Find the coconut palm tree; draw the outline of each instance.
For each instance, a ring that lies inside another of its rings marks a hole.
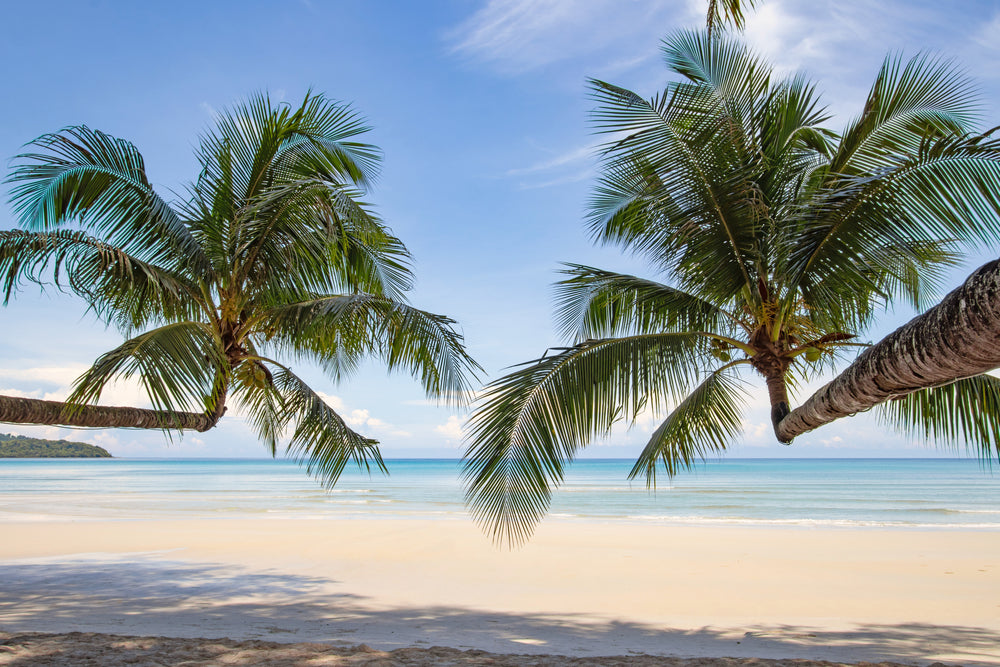
[[[21,283],[46,279],[81,296],[100,318],[119,329],[128,340],[102,356],[78,380],[66,403],[7,398],[0,403],[0,421],[204,430],[214,426],[232,400],[273,454],[287,437],[287,450],[332,484],[349,460],[383,466],[375,441],[355,432],[290,367],[287,360],[317,363],[336,381],[349,376],[364,359],[373,357],[416,377],[429,395],[460,401],[476,369],[450,319],[416,309],[405,300],[413,278],[406,248],[360,199],[376,174],[381,155],[374,146],[356,141],[368,128],[350,107],[310,93],[298,107],[275,103],[261,93],[219,115],[215,127],[202,136],[197,154],[202,172],[172,206],[149,183],[142,156],[131,143],[80,125],[31,141],[33,151],[19,156],[9,181],[13,183],[12,202],[22,229],[0,232],[0,275],[8,301]],[[94,406],[110,381],[136,376],[155,408],[150,410]]]
[[[829,130],[813,85],[800,76],[778,80],[764,61],[732,38],[682,31],[665,40],[666,63],[681,79],[650,100],[611,84],[593,80],[596,129],[613,137],[603,150],[602,176],[590,203],[589,228],[596,242],[616,245],[647,260],[659,279],[633,276],[575,264],[566,265],[556,293],[556,317],[568,342],[488,385],[471,418],[465,469],[467,500],[476,519],[498,539],[517,544],[530,534],[578,448],[649,409],[671,409],[645,446],[631,473],[654,485],[658,461],[670,476],[705,454],[722,452],[741,432],[747,379],[762,377],[768,391],[776,437],[787,441],[777,427],[790,412],[788,390],[832,367],[835,360],[854,349],[879,312],[902,300],[920,309],[930,303],[944,273],[957,262],[963,246],[996,242],[1000,233],[1000,142],[976,131],[975,90],[951,63],[925,56],[885,60],[861,114],[839,135]],[[1000,380],[983,376],[902,399],[882,416],[900,429],[926,429],[930,423],[984,424],[969,431],[985,452],[997,450]],[[919,410],[914,403],[930,396],[940,411]],[[960,427],[935,430],[941,437],[962,435]],[[945,392],[958,392],[960,400],[943,400]]]

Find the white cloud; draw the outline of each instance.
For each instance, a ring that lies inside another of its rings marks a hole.
[[[2,390],[7,395],[55,401],[64,401],[70,394],[74,381],[90,367],[84,364],[73,364],[64,366],[50,366],[12,369],[8,368],[0,368],[0,378],[21,386]],[[109,406],[148,407],[152,405],[137,379],[115,381],[106,385],[98,404]],[[48,385],[47,389],[36,388],[38,384]]]
[[[361,408],[348,409],[343,400],[336,396],[317,392],[324,401],[340,414],[347,424],[363,433],[379,438],[388,436],[397,437],[410,437],[412,434],[376,417],[372,416],[369,410]]]
[[[453,415],[448,417],[446,423],[435,426],[435,431],[445,436],[448,441],[461,441],[463,438],[463,433],[462,424],[458,416]]]
[[[22,368],[0,368],[0,379],[14,380],[23,382],[40,383],[61,386],[70,386],[72,382],[90,367],[86,364],[70,364],[72,365]]]

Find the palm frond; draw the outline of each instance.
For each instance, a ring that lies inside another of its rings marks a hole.
[[[476,521],[498,541],[514,545],[526,540],[548,507],[552,488],[562,482],[564,464],[573,458],[576,450],[595,436],[605,435],[618,419],[634,419],[646,404],[660,404],[670,397],[683,394],[697,370],[697,351],[702,339],[695,334],[659,334],[583,342],[528,363],[487,386],[470,420],[463,476],[466,486],[466,501]]]
[[[84,126],[68,127],[58,133],[44,135],[28,145],[44,152],[21,154],[7,182],[16,184],[12,191],[11,202],[21,225],[30,230],[47,231],[76,219],[87,230],[141,258],[164,265],[187,266],[196,271],[203,271],[207,265],[201,249],[182,220],[153,189],[147,178],[142,157],[131,143]]]
[[[729,375],[731,364],[713,372],[676,407],[654,432],[638,458],[629,475],[631,480],[641,474],[645,476],[647,486],[655,487],[657,462],[662,461],[669,477],[674,477],[682,468],[690,468],[698,457],[703,460],[711,453],[721,453],[742,432],[741,407],[745,395],[736,379]]]
[[[970,79],[950,60],[920,54],[903,63],[899,56],[887,56],[868,96],[863,113],[849,125],[831,162],[830,170],[832,175],[875,173],[888,166],[900,156],[915,154],[927,136],[961,136],[972,132],[980,111],[979,95]]]
[[[356,291],[373,292],[399,300],[414,285],[409,253],[404,245],[366,205],[356,200],[357,192],[338,187],[331,187],[314,178],[304,178],[267,189],[251,203],[257,215],[240,226],[245,244],[238,250],[235,260],[251,283],[262,285],[285,284],[301,291]]]
[[[863,311],[873,295],[887,303],[895,296],[890,290],[912,296],[923,291],[918,281],[936,280],[954,257],[953,242],[995,244],[1000,238],[1000,142],[987,136],[961,136],[929,140],[911,157],[898,158],[895,166],[873,175],[841,178],[835,188],[819,192],[802,206],[808,210],[796,234],[787,238],[792,247],[786,248],[790,283],[800,285],[810,305],[818,311],[830,308],[827,304],[857,302],[849,307]]]
[[[6,305],[16,289],[25,281],[44,284],[43,274],[51,273],[56,287],[62,289],[64,276],[68,288],[85,298],[97,315],[127,333],[153,321],[188,320],[200,312],[196,288],[183,275],[141,260],[118,248],[78,231],[58,230],[48,232],[0,231],[0,277]]]
[[[278,426],[290,426],[292,431],[287,447],[287,452],[306,467],[308,473],[317,477],[328,488],[335,484],[348,463],[353,462],[360,468],[370,472],[372,465],[384,473],[388,472],[378,448],[378,441],[356,433],[344,421],[320,396],[288,368],[267,359],[266,363],[277,367],[272,376],[274,394],[259,393],[243,403],[255,409],[254,418],[260,425],[274,418],[273,402],[275,393],[281,397],[281,421],[276,424],[269,424],[263,429],[267,432],[275,431]],[[243,396],[253,396],[249,391]]]
[[[556,284],[556,318],[563,337],[569,340],[582,340],[625,335],[672,331],[729,331],[736,322],[732,314],[699,297],[654,281],[576,264],[566,264],[562,274],[569,276]]]
[[[209,325],[196,322],[178,322],[145,332],[124,342],[118,347],[104,354],[76,381],[67,402],[82,404],[97,402],[108,382],[138,376],[140,383],[156,409],[173,412],[185,410],[212,411],[223,397],[218,379],[228,366],[219,340]]]
[[[961,446],[976,450],[983,462],[995,457],[1000,461],[1000,379],[990,375],[979,375],[942,386],[918,391],[879,405],[876,409],[881,422],[913,437],[957,448]]]
[[[735,28],[742,30],[745,24],[744,7],[753,8],[758,0],[709,0],[706,23],[709,35],[711,35],[717,25],[721,25],[731,21]]]
[[[749,270],[759,256],[757,241],[763,202],[751,177],[753,165],[748,165],[741,152],[746,143],[718,125],[735,125],[725,117],[685,115],[671,106],[676,102],[665,94],[647,102],[625,89],[593,80],[594,96],[601,105],[595,115],[600,130],[628,135],[607,145],[604,155],[604,173],[596,195],[590,203],[589,225],[597,241],[615,243],[650,258],[663,270],[678,269],[676,273],[692,284],[712,286],[724,300],[753,285]]]
[[[316,296],[306,301],[278,306],[267,312],[261,326],[271,337],[271,344],[308,357],[319,363],[337,379],[351,372],[362,359],[374,356],[382,359],[390,370],[405,370],[419,380],[428,394],[452,402],[463,402],[471,389],[470,381],[481,369],[463,348],[463,337],[453,327],[455,321],[379,295],[365,294]]]
[[[363,118],[348,104],[329,100],[324,96],[309,92],[295,117],[295,131],[281,146],[275,158],[275,170],[280,173],[286,170],[295,174],[318,174],[331,183],[349,182],[359,186],[366,186],[376,177],[382,157],[382,152],[373,145],[349,140],[370,130]]]

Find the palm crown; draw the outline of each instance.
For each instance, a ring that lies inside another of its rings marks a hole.
[[[202,172],[178,203],[170,205],[149,184],[142,157],[131,143],[85,127],[72,127],[31,142],[37,152],[21,155],[12,175],[14,204],[23,230],[1,232],[0,263],[8,300],[20,282],[53,270],[56,282],[82,296],[99,316],[118,327],[129,340],[99,358],[77,382],[68,404],[78,407],[97,400],[109,380],[136,375],[156,408],[172,414],[185,409],[205,412],[214,426],[230,395],[273,454],[286,436],[289,451],[331,484],[350,460],[384,467],[375,441],[355,432],[277,356],[317,363],[338,381],[371,355],[418,378],[429,395],[460,401],[476,368],[449,318],[415,309],[404,299],[413,282],[407,249],[359,198],[376,174],[380,152],[355,138],[368,130],[352,108],[311,93],[298,108],[274,104],[262,94],[218,116],[216,127],[201,138],[198,156]]]
[[[656,463],[662,461],[669,475],[708,452],[721,451],[742,432],[742,369],[751,368],[766,380],[775,427],[789,411],[787,390],[826,367],[872,323],[873,315],[900,298],[924,307],[963,243],[997,241],[1000,182],[1000,143],[975,133],[975,95],[967,79],[947,62],[927,57],[885,61],[861,114],[840,136],[822,126],[827,119],[812,85],[799,75],[777,81],[767,64],[736,40],[683,31],[664,41],[666,64],[682,78],[650,101],[615,85],[593,80],[596,129],[613,136],[602,152],[603,172],[590,204],[589,226],[595,240],[641,255],[672,284],[571,264],[557,286],[557,319],[571,346],[553,350],[489,385],[472,418],[466,464],[467,498],[477,519],[497,538],[515,543],[525,539],[548,506],[551,486],[558,484],[576,449],[650,407],[673,407],[649,440],[631,473],[655,484]],[[1000,421],[995,410],[984,419],[973,416],[979,405],[944,398],[947,391],[1000,397],[995,381],[983,376],[942,390],[930,390],[897,403],[883,413],[892,424],[952,436],[961,431],[996,443]]]

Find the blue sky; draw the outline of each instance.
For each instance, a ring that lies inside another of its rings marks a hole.
[[[143,152],[151,179],[165,195],[196,176],[193,146],[216,112],[253,91],[268,91],[274,99],[298,102],[309,88],[355,105],[374,127],[368,138],[386,153],[382,174],[369,200],[415,255],[418,284],[412,298],[416,306],[458,319],[470,350],[493,379],[506,367],[535,357],[558,343],[551,315],[551,285],[563,260],[641,274],[646,268],[615,250],[591,247],[581,220],[595,175],[586,78],[601,78],[651,97],[669,78],[659,58],[659,41],[672,30],[702,24],[704,0],[449,0],[423,1],[147,2],[143,1],[5,2],[0,57],[6,101],[0,109],[0,154],[9,160],[28,140],[71,124],[86,124],[131,141]],[[783,72],[805,71],[818,85],[839,129],[857,111],[886,53],[931,51],[955,58],[978,83],[983,94],[983,127],[1000,126],[1000,2],[988,2],[763,0],[748,21],[746,38]],[[92,360],[121,341],[72,297],[25,288],[0,315],[0,393],[59,399]],[[427,402],[415,382],[372,365],[338,386],[314,369],[297,367],[357,429],[380,439],[385,457],[460,456],[462,413]],[[762,387],[754,382],[744,438],[731,449],[734,456],[934,456],[948,453],[886,433],[868,415],[845,420],[781,447],[771,437]],[[0,430],[102,444],[117,456],[259,456],[265,453],[236,414],[229,414],[213,432],[168,441],[156,432],[76,430],[0,425]],[[655,421],[651,417],[584,451],[585,456],[634,457]],[[109,393],[108,403],[143,405],[133,388],[122,386]],[[868,335],[874,341],[913,314],[898,310]],[[984,249],[955,274],[952,284],[992,255]],[[10,207],[0,202],[0,228],[14,225]]]

